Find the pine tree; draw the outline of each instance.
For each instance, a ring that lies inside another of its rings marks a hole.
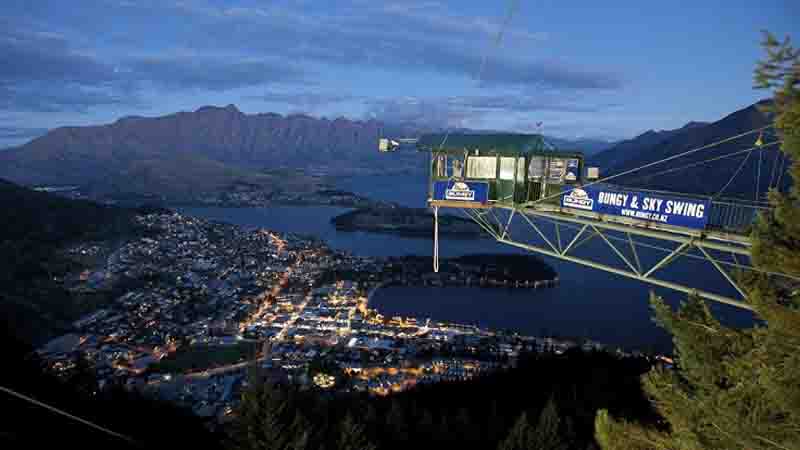
[[[761,271],[741,275],[748,301],[761,325],[747,329],[733,329],[723,326],[714,318],[705,302],[692,297],[675,312],[659,298],[651,299],[657,322],[673,335],[678,362],[677,370],[654,369],[643,378],[644,388],[656,409],[668,425],[659,430],[612,419],[605,410],[596,417],[596,438],[604,449],[800,449],[800,284],[796,281],[800,276],[800,111],[800,50],[793,49],[788,38],[782,43],[766,32],[763,45],[767,53],[767,60],[758,64],[755,74],[756,88],[774,89],[774,100],[768,108],[775,116],[775,127],[782,141],[781,150],[793,163],[789,172],[794,182],[788,193],[770,192],[770,199],[774,210],[758,219],[751,236],[753,266]],[[763,272],[776,272],[790,276],[766,276]]]
[[[534,429],[530,424],[527,417],[527,413],[523,412],[512,427],[506,437],[498,446],[498,450],[531,450],[536,448],[533,447],[534,437]]]
[[[242,401],[238,409],[238,417],[235,428],[231,435],[231,448],[245,450],[283,450],[289,448],[293,440],[285,423],[287,404],[276,388],[268,383],[262,383],[253,386],[242,394]]]
[[[364,426],[354,420],[354,418],[348,413],[340,425],[339,429],[338,450],[374,450],[376,447],[371,443],[366,435],[366,431]]]
[[[535,429],[533,433],[533,437],[531,449],[542,450],[566,450],[567,446],[563,439],[561,432],[561,421],[554,399],[551,397],[541,412]]]

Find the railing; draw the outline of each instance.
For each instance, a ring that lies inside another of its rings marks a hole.
[[[770,207],[763,203],[758,203],[745,201],[725,199],[727,200],[712,200],[710,213],[707,227],[711,230],[718,230],[738,234],[748,234],[759,213],[768,211]]]

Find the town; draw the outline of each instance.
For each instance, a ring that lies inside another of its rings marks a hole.
[[[122,284],[126,292],[74,323],[72,332],[54,339],[38,350],[52,372],[66,375],[87,364],[96,374],[99,388],[117,385],[150,393],[189,407],[212,424],[223,423],[231,417],[243,388],[247,387],[253,373],[278,381],[296,383],[305,388],[335,392],[344,391],[386,395],[424,383],[467,379],[500,369],[513,367],[521,354],[532,351],[560,353],[573,346],[599,350],[600,344],[588,341],[578,342],[497,332],[469,325],[438,322],[429,318],[385,317],[369,305],[369,297],[377,290],[394,283],[409,283],[419,272],[412,259],[386,259],[359,257],[332,250],[316,238],[278,233],[262,229],[250,230],[173,213],[164,212],[137,216],[138,223],[147,233],[121,245],[91,242],[67,248],[64,253],[82,261],[94,261],[94,266],[62,280],[68,289],[90,292],[117,292]],[[454,262],[439,278],[425,277],[424,281],[435,285],[481,281],[475,261]],[[526,280],[516,286],[538,287],[540,281]]]

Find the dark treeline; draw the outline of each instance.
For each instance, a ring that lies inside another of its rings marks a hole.
[[[107,299],[101,295],[88,295],[78,296],[67,291],[53,279],[77,268],[75,262],[59,255],[59,250],[71,242],[94,240],[115,240],[140,232],[132,220],[136,210],[101,205],[87,201],[71,200],[42,192],[38,192],[0,180],[0,225],[0,311],[3,317],[10,318],[3,325],[12,329],[15,335],[30,343],[39,344],[67,328],[69,323]]]
[[[608,353],[573,350],[562,355],[546,354],[527,356],[517,368],[474,380],[421,386],[400,394],[384,397],[350,395],[338,397],[313,391],[302,392],[284,385],[261,383],[245,392],[237,421],[231,428],[228,446],[239,449],[382,449],[434,448],[439,446],[490,449],[597,449],[594,439],[594,421],[598,409],[607,409],[621,416],[655,424],[657,419],[642,393],[638,377],[649,369],[649,363],[640,359],[621,359]]]
[[[4,420],[0,424],[0,449],[32,448],[130,449],[174,449],[178,448],[221,449],[222,439],[207,430],[200,419],[188,410],[126,390],[118,385],[99,391],[94,372],[88,365],[82,364],[66,378],[60,378],[44,371],[40,362],[25,343],[6,333],[7,329],[2,328],[0,334],[4,370],[0,371],[0,386],[22,394],[128,437],[131,441],[112,436],[1,391],[0,403],[3,407]]]

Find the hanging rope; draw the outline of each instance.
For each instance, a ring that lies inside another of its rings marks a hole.
[[[433,260],[433,269],[435,273],[439,273],[439,240],[438,235],[439,229],[438,214],[439,206],[434,206],[434,237]]]

